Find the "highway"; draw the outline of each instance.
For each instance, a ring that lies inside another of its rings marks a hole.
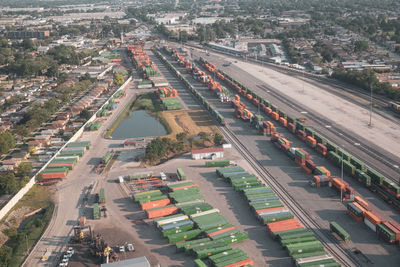
[[[184,69],[173,63],[174,65],[205,98],[225,117],[226,128],[220,128],[228,141],[232,142],[241,155],[247,160],[256,174],[267,182],[276,192],[290,209],[297,215],[304,225],[315,231],[320,240],[324,242],[330,252],[347,266],[368,266],[372,264],[382,264],[388,261],[395,262],[400,259],[396,257],[384,259],[379,255],[395,255],[396,248],[392,246],[387,246],[362,224],[361,227],[350,218],[345,212],[345,206],[337,201],[337,194],[332,188],[321,188],[317,190],[311,189],[307,182],[311,177],[307,175],[281,152],[276,149],[266,138],[260,135],[246,123],[234,118],[230,104],[223,104],[219,102],[214,94],[203,84],[193,79]],[[374,210],[378,210],[383,217],[399,220],[399,213],[395,211],[371,192],[345,175],[346,181],[363,197],[369,201]],[[356,237],[352,244],[340,244],[332,238],[328,232],[328,224],[330,220],[335,220],[346,227]],[[305,148],[310,154],[317,165],[324,165],[335,175],[339,175],[339,170],[311,149]],[[295,138],[285,135],[290,140],[294,147],[304,147],[304,143]],[[253,113],[258,111],[251,105],[245,99],[245,103]],[[278,132],[287,131],[278,126]],[[169,60],[171,58],[164,54]]]

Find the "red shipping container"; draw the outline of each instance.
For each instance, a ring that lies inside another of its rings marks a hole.
[[[363,222],[363,217],[359,217],[354,214],[349,210],[347,210],[347,212],[355,221],[359,222]]]
[[[318,143],[316,147],[316,151],[321,154],[325,156],[326,156],[327,152],[327,150],[326,146],[322,145],[324,144]]]
[[[145,210],[153,208],[167,206],[169,203],[170,205],[170,199],[166,198],[168,199],[157,200],[144,203],[141,204],[142,211],[143,210]]]
[[[301,168],[306,174],[312,174],[312,173],[311,169],[310,169],[304,165],[302,165]]]
[[[296,126],[294,124],[290,123],[289,124],[288,122],[287,127],[289,130],[290,131],[293,133],[295,132]]]
[[[301,130],[298,130],[297,134],[298,138],[304,141],[305,141],[305,140],[307,136],[305,132]]]
[[[60,178],[64,178],[66,177],[66,173],[64,172],[61,172],[57,173],[41,173],[42,178],[45,179],[51,179]]]
[[[295,159],[295,163],[299,165],[300,166],[304,166],[305,164],[305,159],[304,158],[300,158],[296,157]]]
[[[307,167],[313,171],[316,167],[316,164],[310,159],[309,159],[305,161],[306,167]]]
[[[257,215],[258,214],[262,213],[266,211],[280,210],[284,207],[275,207],[273,208],[269,208],[256,210]]]

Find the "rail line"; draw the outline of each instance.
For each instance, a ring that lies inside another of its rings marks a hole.
[[[266,182],[275,192],[285,204],[301,222],[305,226],[309,228],[313,231],[329,252],[346,266],[364,266],[352,253],[349,249],[346,249],[339,245],[333,236],[325,236],[321,231],[322,228],[320,224],[316,222],[308,212],[303,209],[303,208],[278,181],[265,167],[261,165],[257,159],[246,147],[239,139],[227,126],[223,127],[220,127],[221,132],[224,134],[228,141],[234,145],[239,153],[240,153],[255,170],[260,178]]]
[[[231,130],[225,126],[218,127],[226,138],[237,150],[243,157],[255,170],[260,178],[268,184],[305,227],[307,227],[314,232],[316,236],[324,245],[327,251],[345,266],[354,267],[352,266],[358,267],[365,266],[365,263],[361,263],[357,257],[351,253],[350,248],[343,248],[333,236],[327,236],[322,233],[322,226],[317,222],[312,217],[290,194],[278,181],[257,159]],[[365,259],[366,263],[370,263],[369,259]],[[216,121],[213,117],[212,120]]]
[[[352,144],[359,143],[360,139],[355,139],[349,134],[344,131],[333,125],[331,121],[325,119],[318,116],[311,112],[304,114],[313,121],[321,125],[330,125],[330,128],[326,129],[334,133],[340,133],[340,137],[346,141]],[[390,159],[375,149],[371,147],[366,147],[361,144],[356,147],[371,157],[382,163],[397,173],[400,173],[400,169],[393,166],[399,163],[395,160]],[[258,85],[257,87],[264,91],[268,91],[268,93],[279,99],[279,101],[285,104],[295,110],[299,112],[306,110],[300,107],[297,103],[291,100],[286,97],[282,97],[281,95],[277,93],[271,88],[265,85]],[[399,180],[392,177],[392,175],[386,175],[387,177],[394,182],[399,183]],[[374,166],[374,165],[363,157],[363,161],[370,166]]]
[[[324,76],[314,74],[278,65],[268,62],[256,60],[254,58],[248,57],[246,60],[259,65],[267,66],[280,72],[286,72],[295,74],[299,75],[297,78],[303,79],[303,77],[307,77],[315,82],[320,82],[326,85],[332,86],[350,93],[355,94],[365,100],[370,101],[370,94],[366,91],[355,86],[346,84],[340,81],[334,81]],[[206,47],[198,46],[190,44],[185,44],[185,46],[191,47],[199,49],[205,49],[212,50],[214,53],[244,60],[239,56],[235,55],[231,53],[219,51],[214,49],[210,47]],[[383,96],[375,94],[374,101],[381,106],[386,108],[387,104],[390,100]],[[391,120],[393,120],[393,116],[398,119],[400,117],[393,113]],[[329,91],[334,91],[329,89],[322,88]],[[385,117],[389,119],[387,113]]]

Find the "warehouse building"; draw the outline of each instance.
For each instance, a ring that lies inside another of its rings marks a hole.
[[[192,159],[196,160],[197,159],[213,159],[222,158],[224,155],[224,150],[222,147],[219,147],[215,148],[206,148],[202,149],[192,150]]]

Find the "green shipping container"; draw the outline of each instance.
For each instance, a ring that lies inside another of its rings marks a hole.
[[[178,168],[177,171],[178,176],[179,180],[186,180],[186,176],[182,169],[180,168]]]
[[[105,203],[105,197],[104,188],[101,188],[99,194],[99,203]]]
[[[201,259],[197,259],[194,261],[197,267],[208,267]]]
[[[319,251],[323,250],[323,246],[320,241],[312,241],[310,242],[306,242],[298,244],[292,244],[287,246],[287,250],[288,250],[290,256],[297,254],[301,254],[306,253]]]
[[[217,160],[215,161],[206,161],[205,164],[206,167],[221,167],[228,166],[230,165],[230,161],[228,160]]]
[[[167,237],[171,235],[180,233],[189,231],[190,230],[194,228],[194,224],[193,223],[189,223],[189,224],[184,225],[180,227],[175,227],[175,228],[163,231],[162,234],[163,237]]]
[[[100,219],[100,211],[98,203],[95,203],[93,207],[93,219]]]
[[[383,175],[373,169],[369,168],[367,169],[367,173],[371,178],[372,183],[379,185],[382,185],[383,181]]]
[[[198,244],[205,243],[211,241],[211,239],[207,237],[208,238],[203,238],[190,241],[181,242],[176,244],[177,252],[180,252],[190,248],[192,246]]]
[[[308,253],[292,255],[292,258],[295,260],[301,258],[305,258],[314,257],[318,256],[327,255],[327,253],[325,250],[321,250],[319,251]]]
[[[350,240],[350,236],[340,225],[333,221],[331,222],[330,223],[330,229],[333,233],[334,232],[340,236],[344,241],[348,241]]]
[[[288,246],[288,245],[301,243],[313,241],[317,241],[316,240],[315,236],[310,236],[306,237],[296,238],[291,239],[287,239],[281,240],[281,245],[284,247]]]
[[[194,238],[201,234],[201,230],[200,229],[196,229],[171,235],[168,236],[168,241],[170,244],[186,240]]]
[[[195,252],[196,257],[200,259],[203,259],[216,254],[226,251],[232,250],[232,247],[228,246],[224,246],[222,247],[212,248],[208,248],[201,250]]]

